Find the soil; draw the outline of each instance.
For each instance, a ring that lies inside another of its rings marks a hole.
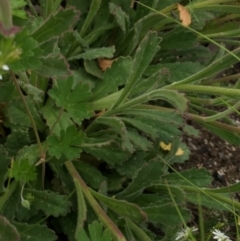
[[[183,140],[188,146],[191,152],[190,159],[183,164],[177,166],[178,171],[188,169],[195,167],[198,168],[205,168],[210,171],[213,177],[212,187],[219,187],[224,186],[235,183],[240,181],[240,163],[238,158],[240,157],[240,147],[234,146],[216,136],[210,132],[204,129],[199,126],[195,125],[194,127],[199,130],[199,137],[195,138],[195,137],[184,136]]]

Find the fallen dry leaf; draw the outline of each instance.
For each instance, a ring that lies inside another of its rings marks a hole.
[[[98,64],[102,71],[105,72],[107,68],[111,68],[111,67],[113,60],[103,59],[98,59]]]
[[[167,144],[165,144],[165,143],[161,141],[159,144],[160,147],[165,151],[171,151],[172,145],[171,143]],[[175,156],[181,156],[185,153],[184,152],[181,148],[178,148],[176,154],[175,152]]]
[[[166,151],[166,150],[170,151],[172,147],[172,144],[171,143],[167,144],[163,143],[165,142],[160,142],[159,144],[162,149]]]
[[[188,8],[186,8],[180,4],[178,4],[178,9],[181,22],[182,20],[182,25],[187,27],[188,26],[191,24],[191,15],[190,15],[188,10],[186,9]]]

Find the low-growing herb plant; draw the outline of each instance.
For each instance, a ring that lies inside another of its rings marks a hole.
[[[231,211],[240,209],[240,204],[229,197],[228,193],[239,191],[239,184],[219,189],[205,189],[211,182],[211,175],[207,170],[194,168],[177,173],[171,171],[172,164],[185,162],[189,156],[189,150],[181,140],[182,132],[196,136],[198,131],[186,123],[189,118],[234,144],[240,144],[240,130],[227,116],[239,107],[239,84],[222,86],[221,82],[237,77],[213,78],[219,73],[239,61],[239,49],[230,51],[221,44],[230,44],[234,47],[240,43],[237,37],[240,31],[235,29],[240,8],[234,1],[210,0],[181,1],[177,0],[155,1],[107,0],[77,1],[43,0],[35,1],[1,0],[0,5],[0,98],[1,116],[0,212],[0,239],[10,241],[23,240],[70,240],[84,241],[137,240],[141,241],[160,240],[169,240],[176,236],[183,222],[188,223],[194,218],[186,203],[198,203],[200,195],[202,205],[208,208]],[[226,105],[231,107],[218,114],[207,107],[214,105]],[[220,47],[214,56],[206,45],[211,42]]]

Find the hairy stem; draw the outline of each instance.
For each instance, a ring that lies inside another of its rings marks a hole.
[[[42,187],[44,190],[44,186],[45,170],[45,154],[42,147],[40,139],[38,133],[36,125],[30,110],[23,94],[16,78],[13,72],[11,72],[11,75],[18,92],[22,101],[24,105],[28,115],[31,121],[34,132],[36,138],[40,153],[40,157],[42,161]]]
[[[219,87],[196,85],[187,84],[183,84],[181,85],[170,85],[166,87],[166,89],[177,90],[194,93],[202,93],[214,95],[221,95],[231,97],[235,97],[239,98],[240,94],[240,90],[236,89],[227,88]]]
[[[75,168],[71,161],[69,161],[65,163],[65,165],[68,171],[72,177],[73,179],[77,180],[86,198],[98,217],[109,230],[111,230],[112,233],[116,239],[116,240],[121,241],[126,241],[125,237],[124,236],[118,228],[113,222],[107,215],[95,199],[89,190],[88,187]]]

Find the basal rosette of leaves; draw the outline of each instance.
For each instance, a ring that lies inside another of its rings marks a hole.
[[[0,2],[2,9],[12,6],[0,19],[7,22],[0,27],[0,63],[10,67],[9,73],[3,72],[3,79],[0,83],[1,121],[0,211],[0,237],[4,240],[61,240],[93,241],[128,240],[167,240],[177,232],[182,222],[179,212],[187,224],[193,217],[187,206],[188,202],[196,204],[201,196],[201,205],[218,210],[240,210],[239,203],[231,199],[229,193],[239,191],[239,184],[220,189],[202,189],[211,183],[211,175],[204,169],[191,169],[177,174],[170,171],[169,165],[185,162],[190,154],[187,146],[181,142],[182,132],[197,136],[197,131],[186,123],[189,119],[199,123],[233,144],[239,145],[239,130],[228,116],[238,107],[239,96],[238,81],[234,86],[221,84],[222,79],[214,78],[220,71],[227,69],[239,61],[239,49],[229,53],[221,49],[213,56],[206,46],[206,36],[213,39],[218,43],[231,43],[232,47],[239,44],[236,27],[240,8],[229,1],[192,1],[187,5],[186,1],[181,2],[192,12],[192,29],[183,27],[178,20],[176,0],[156,1],[139,1],[156,11],[128,0],[122,1],[118,0],[66,1],[61,5],[61,1],[7,1]],[[230,106],[228,110],[217,114],[207,107],[214,105],[226,105]],[[173,203],[172,196],[178,205],[178,211]],[[163,143],[167,148],[160,148],[159,143]],[[161,232],[152,232],[154,226]],[[199,113],[208,115],[203,118]],[[20,32],[15,31],[15,25]],[[9,28],[12,32],[9,38]],[[235,77],[228,76],[229,80]]]

